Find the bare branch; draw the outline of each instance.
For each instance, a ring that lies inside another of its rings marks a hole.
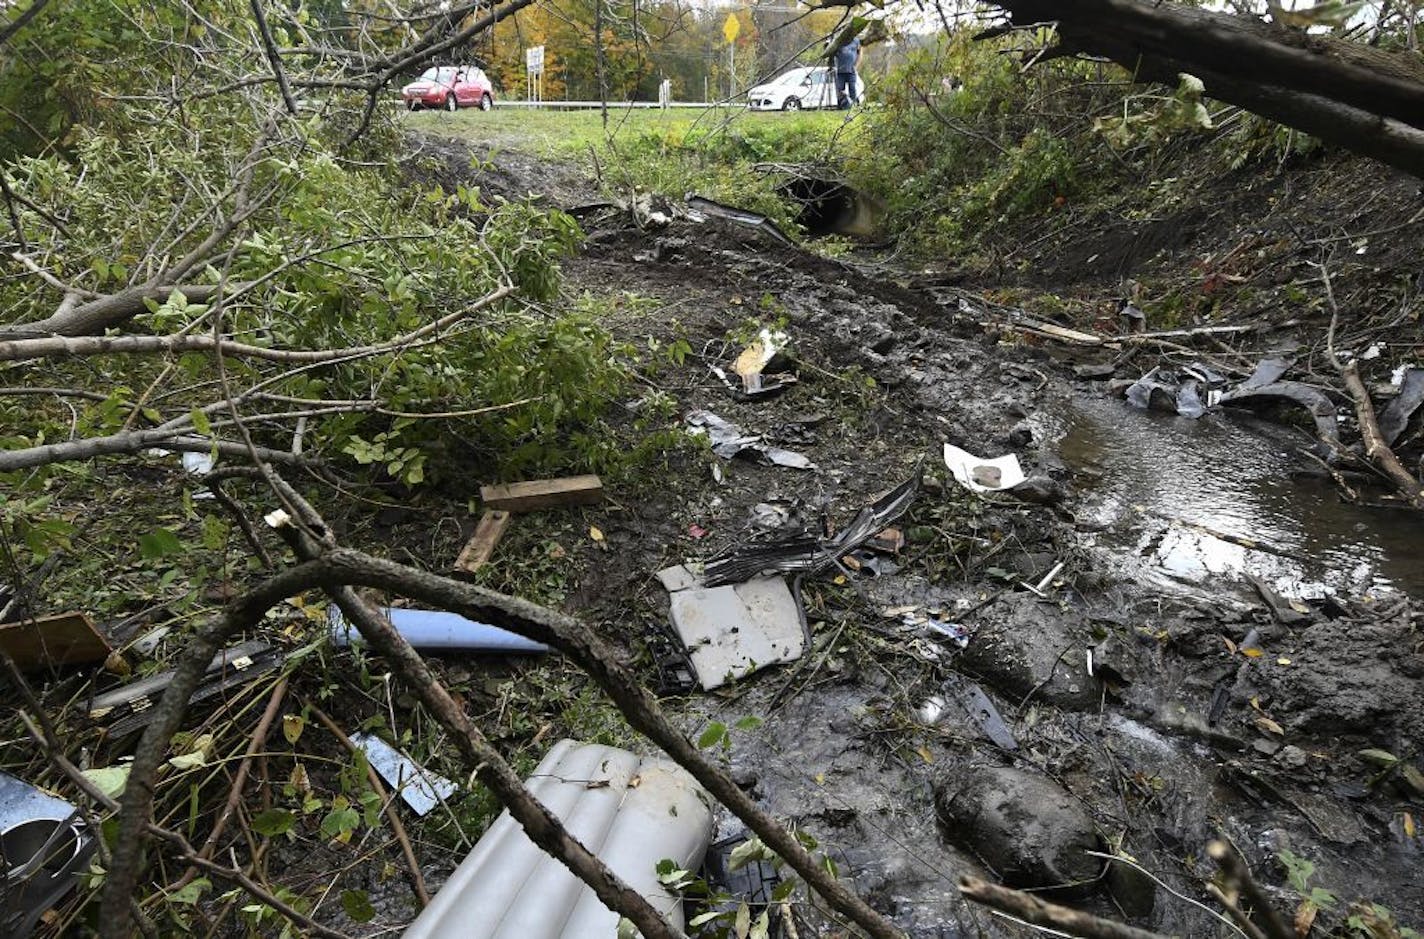
[[[1031,894],[996,885],[971,876],[960,877],[958,887],[964,897],[1034,925],[1060,930],[1068,935],[1093,939],[1166,939],[1162,935],[1133,927],[1045,901]]]
[[[32,0],[31,4],[18,16],[0,28],[0,45],[4,45],[8,41],[46,6],[49,0]]]
[[[297,106],[288,83],[277,48],[272,36],[262,5],[262,0],[250,0],[250,7],[277,84],[285,105],[289,113],[293,115],[297,114]]]

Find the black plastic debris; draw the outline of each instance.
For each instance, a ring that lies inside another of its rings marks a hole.
[[[955,702],[971,720],[975,722],[988,740],[1005,751],[1014,751],[1018,749],[1018,744],[996,707],[979,684],[957,674],[950,674],[943,686],[943,693],[946,698]]]
[[[1252,374],[1234,389],[1237,392],[1261,388],[1273,384],[1282,378],[1293,362],[1285,357],[1276,356],[1264,359],[1258,364]]]
[[[799,572],[813,574],[835,565],[839,559],[862,545],[904,514],[920,491],[922,475],[917,471],[915,476],[872,504],[861,509],[855,519],[834,537],[820,538],[808,535],[738,546],[709,561],[705,569],[707,586],[744,582],[760,574]]]
[[[116,739],[145,727],[152,720],[152,707],[174,678],[175,671],[167,670],[97,696],[90,702],[88,710],[90,719],[108,725],[109,736]],[[277,669],[285,658],[285,653],[262,641],[255,640],[242,643],[221,651],[210,661],[200,685],[189,700],[190,704],[200,702],[230,688],[245,684]]]
[[[1290,361],[1283,357],[1272,357],[1261,361],[1246,380],[1227,390],[1223,376],[1199,364],[1173,369],[1157,366],[1125,389],[1125,396],[1128,402],[1141,409],[1196,418],[1219,406],[1250,408],[1266,405],[1292,404],[1305,409],[1314,421],[1319,442],[1315,449],[1319,455],[1331,459],[1340,449],[1336,403],[1322,391],[1304,383],[1280,379],[1290,366]],[[1418,392],[1424,398],[1424,387]]]
[[[1140,409],[1197,418],[1205,414],[1216,392],[1224,385],[1223,377],[1204,366],[1194,365],[1179,369],[1156,367],[1126,389],[1126,399]]]

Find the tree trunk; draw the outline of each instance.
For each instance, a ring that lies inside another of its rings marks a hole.
[[[1110,58],[1142,80],[1175,85],[1183,72],[1202,79],[1207,94],[1424,178],[1424,59],[1414,52],[1392,52],[1327,36],[1317,36],[1235,15],[1147,0],[996,0],[1017,25],[1056,21],[1060,44],[1053,55],[1085,53]]]

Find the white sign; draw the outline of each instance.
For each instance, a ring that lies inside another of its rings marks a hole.
[[[545,47],[542,45],[526,48],[526,69],[529,74],[540,74],[544,71],[545,51]]]

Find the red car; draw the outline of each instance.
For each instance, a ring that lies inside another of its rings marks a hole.
[[[402,89],[401,96],[408,109],[414,111],[422,107],[441,108],[453,112],[460,107],[477,106],[486,112],[493,107],[493,86],[485,73],[479,68],[471,66],[442,66],[427,69],[418,80],[407,85]]]

